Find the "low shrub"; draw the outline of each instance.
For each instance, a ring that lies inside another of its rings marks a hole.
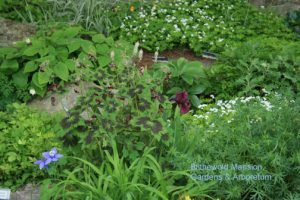
[[[273,38],[258,37],[245,43],[239,43],[228,49],[220,56],[219,62],[211,67],[209,73],[209,79],[212,84],[210,89],[207,89],[207,91],[220,97],[221,98],[229,98],[233,96],[242,96],[259,95],[263,94],[263,89],[270,91],[283,91],[288,90],[298,94],[300,87],[300,71],[299,42],[290,42]]]
[[[58,124],[61,117],[58,115],[55,117],[48,114],[39,112],[30,108],[23,104],[12,104],[6,112],[0,112],[0,175],[0,185],[3,187],[7,187],[15,190],[15,189],[28,183],[32,183],[42,179],[45,175],[45,173],[38,170],[38,167],[33,163],[40,157],[40,153],[48,150],[54,147],[61,149],[62,144],[57,133],[60,128]]]
[[[47,91],[51,91],[60,87],[66,82],[75,82],[81,80],[88,80],[89,78],[98,67],[104,67],[112,64],[111,52],[114,51],[114,63],[124,62],[125,51],[132,46],[123,41],[115,42],[111,37],[107,38],[102,35],[95,32],[89,32],[85,31],[80,27],[68,27],[59,25],[59,31],[55,27],[48,31],[41,31],[33,37],[17,43],[14,47],[0,48],[0,72],[7,76],[16,86],[30,89],[34,89],[36,94],[43,97]]]
[[[290,39],[293,38],[291,31],[284,25],[284,19],[265,10],[260,10],[252,6],[246,0],[232,0],[224,1],[220,0],[206,1],[182,0],[174,1],[155,1],[151,4],[148,4],[141,9],[137,9],[132,11],[124,18],[120,27],[120,37],[125,39],[133,43],[137,41],[141,43],[142,47],[153,52],[158,48],[162,51],[176,47],[181,45],[188,46],[198,54],[205,50],[206,51],[221,52],[234,42],[241,41],[245,41],[252,37],[259,35],[263,35],[267,37],[274,37]]]
[[[243,97],[225,101],[219,100],[214,103],[201,104],[194,114],[190,113],[177,120],[177,127],[178,131],[175,140],[175,148],[173,156],[174,160],[173,162],[177,169],[190,169],[190,173],[200,181],[218,181],[214,192],[208,194],[216,198],[227,199],[295,199],[299,198],[299,175],[300,153],[299,149],[300,141],[299,133],[300,127],[300,109],[299,105],[300,100],[299,96],[295,99],[289,95],[285,96],[277,94],[270,94],[265,97]],[[203,169],[205,165],[217,166],[228,165],[228,168]],[[234,164],[248,166],[248,168],[231,168]],[[206,179],[198,175],[216,175],[211,179]],[[257,179],[251,179],[251,175],[259,175],[265,178]],[[250,178],[239,179],[238,177],[243,175]]]

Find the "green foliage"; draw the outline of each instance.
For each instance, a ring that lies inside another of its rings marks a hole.
[[[128,4],[122,2],[117,7],[116,3],[119,1],[115,0],[106,0],[102,1],[88,0],[55,0],[50,3],[52,8],[49,12],[52,19],[56,21],[63,21],[72,24],[82,25],[85,29],[90,30],[95,30],[100,33],[102,33],[106,36],[110,34],[112,30],[119,26],[120,22],[120,17],[126,14],[123,4]]]
[[[32,183],[40,179],[45,176],[44,172],[40,171],[34,162],[40,158],[40,153],[48,150],[54,147],[60,148],[62,146],[59,140],[55,130],[59,130],[58,122],[61,117],[57,117],[49,116],[49,114],[39,112],[23,105],[14,104],[5,112],[0,112],[0,158],[1,156],[0,165],[0,186],[15,189],[29,182]]]
[[[136,159],[142,153],[145,146],[160,146],[160,151],[163,152],[165,147],[171,139],[171,130],[169,130],[167,120],[170,116],[172,110],[171,106],[166,97],[162,95],[162,88],[157,84],[160,81],[151,77],[146,70],[142,76],[137,67],[127,62],[123,63],[114,63],[109,67],[105,67],[94,72],[90,78],[95,84],[94,88],[91,88],[84,97],[80,98],[76,106],[69,112],[69,116],[62,121],[62,126],[67,130],[64,139],[66,144],[78,144],[81,152],[84,151],[82,155],[94,161],[94,157],[99,148],[108,148],[108,141],[113,137],[122,150],[122,154],[124,158],[132,160]],[[85,113],[85,118],[81,113]],[[115,60],[118,57],[116,53]],[[129,52],[132,53],[131,47]]]
[[[158,80],[162,80],[161,83],[163,86],[163,93],[168,95],[170,97],[174,95],[178,92],[187,91],[189,95],[189,99],[196,108],[200,102],[198,95],[204,92],[209,85],[208,79],[207,77],[206,70],[199,61],[194,61],[190,62],[183,58],[181,58],[176,61],[172,61],[166,64],[164,63],[159,63],[152,66],[153,70],[153,76],[157,78]]]
[[[291,11],[287,13],[286,22],[287,26],[295,32],[298,38],[300,38],[300,11],[294,10],[295,11]]]
[[[202,198],[208,196],[204,194],[209,190],[209,187],[213,184],[201,184],[188,178],[188,173],[185,171],[163,171],[163,170],[157,160],[151,154],[153,149],[146,147],[143,154],[133,162],[127,165],[123,158],[119,155],[116,143],[112,143],[113,152],[105,151],[106,158],[99,167],[87,161],[80,158],[74,158],[80,162],[80,166],[76,167],[73,171],[65,170],[65,175],[64,180],[53,184],[51,189],[49,189],[49,181],[45,181],[42,192],[41,200],[51,199],[51,197],[55,199],[93,199],[97,200],[104,199],[108,200],[135,199],[162,199],[166,200],[175,199],[179,199],[184,195],[188,195],[191,197],[197,197]],[[184,185],[179,185],[177,181],[181,179],[185,180]]]
[[[8,18],[9,19],[22,21],[31,22],[36,22],[44,19],[45,15],[45,9],[47,9],[48,5],[47,1],[43,0],[17,0],[19,1],[11,0],[4,0],[0,1],[0,17]]]
[[[174,162],[177,168],[191,168],[191,163],[211,165],[229,164],[229,170],[220,170],[194,171],[190,173],[203,174],[229,176],[236,174],[253,175],[272,175],[272,180],[256,180],[242,181],[232,179],[219,181],[215,188],[215,192],[208,195],[224,199],[291,199],[299,194],[299,169],[300,121],[300,100],[299,96],[295,99],[286,94],[286,97],[278,95],[269,95],[263,98],[259,97],[243,97],[228,101],[218,101],[214,104],[205,104],[201,105],[194,115],[184,115],[177,121],[177,125],[181,125],[181,131],[175,141]],[[262,165],[262,170],[232,170],[230,164],[248,165]]]
[[[41,31],[33,38],[17,43],[15,47],[3,48],[0,49],[0,71],[9,77],[17,85],[35,89],[36,93],[41,96],[44,96],[47,91],[49,85],[54,84],[62,84],[65,82],[82,80],[86,80],[93,70],[96,70],[98,66],[103,67],[109,65],[112,61],[110,55],[111,51],[115,51],[116,57],[115,63],[121,62],[122,52],[118,48],[119,43],[115,43],[112,38],[106,38],[102,35],[94,32],[88,32],[84,31],[79,27],[59,27],[59,30],[51,29],[53,30],[47,32]]]
[[[1,73],[0,74],[0,86],[1,84],[0,91],[0,111],[1,111],[5,110],[6,106],[14,102],[18,101],[23,102],[27,102],[31,98],[27,87],[22,85],[20,86],[16,85],[17,81],[15,78],[16,82],[15,84],[13,80],[9,80],[8,77]]]
[[[176,0],[174,1],[161,1],[146,5],[143,10],[137,10],[131,13],[123,19],[120,29],[120,37],[125,38],[133,43],[139,41],[142,47],[153,52],[158,46],[160,51],[162,51],[181,45],[188,46],[197,53],[201,54],[203,50],[209,50],[215,52],[221,52],[234,42],[241,41],[245,41],[249,38],[261,35],[268,37],[274,37],[292,39],[292,34],[284,24],[284,19],[266,11],[262,11],[252,6],[246,0],[227,0],[229,1],[218,0],[210,1]]]
[[[289,90],[298,93],[300,88],[300,58],[299,56],[300,42],[288,42],[284,40],[280,40],[275,38],[263,38],[259,37],[248,42],[235,45],[235,47],[229,49],[221,55],[220,60],[217,64],[212,66],[209,75],[212,86],[210,92],[221,97],[229,98],[230,96],[255,95],[262,94],[263,89],[278,91],[279,90]]]

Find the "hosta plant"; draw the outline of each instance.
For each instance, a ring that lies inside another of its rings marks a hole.
[[[105,38],[102,34],[98,34],[94,32],[86,32],[80,27],[59,27],[59,30],[53,29],[47,32],[43,31],[39,32],[36,36],[17,43],[14,47],[0,48],[0,72],[13,79],[15,85],[34,89],[39,96],[44,96],[46,92],[55,86],[62,85],[66,82],[82,80],[88,80],[94,70],[110,65],[113,61],[116,64],[124,61],[125,54],[123,53],[127,49],[132,47],[124,42],[116,42],[111,38]],[[111,57],[111,52],[114,52],[114,58]],[[124,51],[120,50],[121,45]]]

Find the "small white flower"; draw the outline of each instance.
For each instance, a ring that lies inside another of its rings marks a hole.
[[[26,44],[31,44],[31,40],[28,38],[25,39]]]
[[[36,91],[35,90],[31,88],[29,91],[30,94],[34,96],[36,93]]]
[[[111,60],[114,61],[115,59],[115,52],[113,51],[111,51],[110,56],[111,56]]]

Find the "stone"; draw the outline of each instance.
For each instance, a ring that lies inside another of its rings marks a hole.
[[[82,81],[77,84],[73,83],[69,83],[65,84],[64,89],[67,91],[61,94],[59,93],[54,93],[50,95],[46,95],[46,96],[42,98],[40,97],[35,98],[35,99],[27,104],[31,107],[39,109],[37,110],[45,111],[49,113],[62,112],[67,112],[76,105],[76,102],[78,98],[86,93],[88,89],[92,87],[96,87],[97,86],[93,83],[85,82]]]
[[[15,42],[19,41],[27,37],[29,37],[33,35],[36,31],[36,27],[32,25],[23,23],[21,23],[6,19],[2,18],[0,18],[0,47],[5,47],[10,46]]]
[[[38,186],[35,186],[31,184],[28,184],[24,187],[19,189],[15,192],[11,193],[11,195],[10,200],[39,200],[40,195],[40,191]]]

